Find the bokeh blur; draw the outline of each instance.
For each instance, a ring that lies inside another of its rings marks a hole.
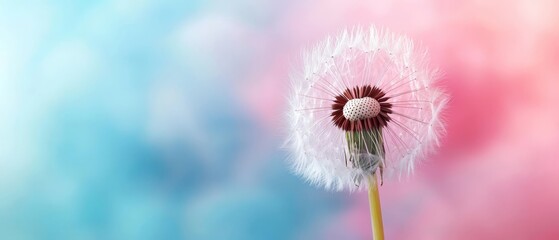
[[[382,0],[310,1],[213,0],[15,1],[0,0],[0,239],[187,239],[191,240],[324,239],[362,240],[372,238],[366,193],[329,192],[315,188],[291,174],[282,145],[285,139],[285,104],[290,70],[299,63],[301,49],[348,26],[372,24],[411,36],[429,50],[433,64],[443,72],[442,84],[452,99],[445,114],[448,130],[439,151],[418,167],[415,175],[402,181],[386,181],[381,191],[387,239],[559,239],[559,2],[554,0],[443,1]]]

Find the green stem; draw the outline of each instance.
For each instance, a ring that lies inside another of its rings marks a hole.
[[[346,132],[346,138],[348,146],[348,150],[350,155],[349,161],[351,162],[351,166],[355,168],[359,168],[366,171],[370,171],[371,175],[368,176],[369,188],[369,199],[372,225],[374,240],[384,240],[384,234],[380,201],[377,178],[377,170],[379,170],[382,179],[384,151],[382,132],[381,129],[371,129],[373,130],[355,131],[350,131]],[[371,158],[368,155],[362,156],[362,154],[370,154],[378,157],[376,160]],[[382,161],[380,162],[373,162],[375,161]]]

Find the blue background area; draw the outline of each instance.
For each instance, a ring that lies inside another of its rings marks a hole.
[[[218,15],[228,11],[219,8],[220,2],[194,1],[131,1],[0,1],[0,114],[0,165],[0,239],[307,239],[313,235],[313,223],[334,216],[346,200],[339,195],[312,188],[288,171],[285,152],[279,149],[283,141],[280,135],[263,126],[240,102],[232,87],[251,66],[242,54],[233,50],[224,56],[216,56],[212,50],[206,51],[181,45],[174,40],[184,26],[211,13]],[[259,29],[265,29],[274,22],[273,15],[237,11],[227,13],[232,18]],[[167,91],[173,94],[170,100],[162,100],[164,107],[154,103],[167,96]]]

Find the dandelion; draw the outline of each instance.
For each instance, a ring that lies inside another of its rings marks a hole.
[[[292,91],[289,98],[289,121],[290,135],[287,144],[292,152],[292,161],[295,171],[313,184],[336,190],[359,190],[368,187],[375,239],[383,239],[382,222],[378,192],[378,180],[382,186],[383,175],[398,176],[412,173],[416,162],[431,152],[438,143],[439,136],[444,130],[439,114],[447,101],[446,96],[433,85],[437,72],[429,67],[425,52],[415,48],[410,39],[371,27],[368,31],[360,28],[345,31],[335,38],[328,38],[303,54],[303,70],[292,76]]]

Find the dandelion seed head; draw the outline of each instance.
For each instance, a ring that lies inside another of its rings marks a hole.
[[[436,77],[436,71],[429,66],[425,51],[417,48],[409,38],[401,36],[371,27],[367,30],[356,28],[344,31],[336,37],[330,37],[303,53],[303,66],[291,76],[292,90],[288,99],[289,103],[288,121],[290,133],[287,144],[292,154],[291,161],[296,172],[312,183],[330,189],[341,190],[345,189],[354,190],[367,186],[367,177],[381,169],[389,176],[402,176],[413,172],[416,163],[435,149],[444,130],[440,115],[448,98],[433,84]]]

